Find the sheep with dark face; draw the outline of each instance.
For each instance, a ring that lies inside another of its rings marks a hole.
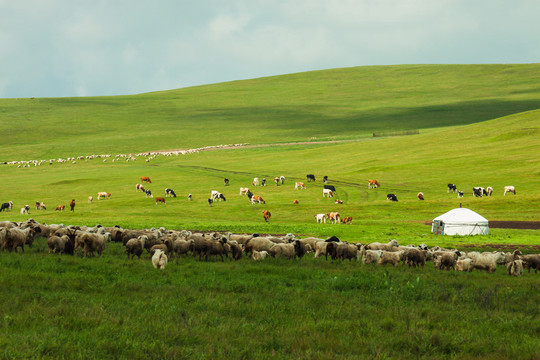
[[[531,268],[535,270],[535,274],[539,269],[540,271],[540,254],[527,254],[529,255],[524,255],[520,256],[520,258],[523,262],[523,266],[528,269],[528,273],[530,273]]]
[[[523,261],[518,259],[515,259],[507,264],[506,266],[507,270],[507,274],[511,276],[521,276],[523,273]]]
[[[230,252],[230,246],[227,242],[227,237],[222,237],[218,240],[209,240],[208,246],[206,247],[205,258],[206,261],[210,255],[215,257],[220,256],[223,263],[225,255],[226,258]]]
[[[453,252],[445,252],[439,256],[437,256],[434,262],[434,267],[439,269],[440,270],[446,270],[455,269],[457,261],[460,255],[459,251],[455,251]]]
[[[295,259],[296,257],[301,258],[305,255],[305,249],[304,244],[297,240],[296,239],[293,243],[285,244],[284,243],[276,244],[268,251],[269,255],[270,255],[276,258],[283,257],[291,259]]]
[[[423,267],[425,265],[427,254],[426,256],[427,251],[426,250],[422,250],[415,248],[408,248],[410,249],[406,249],[403,258],[403,262],[409,265],[409,267],[415,267],[419,266]]]
[[[61,253],[59,254],[65,253],[66,246],[70,241],[70,239],[68,235],[64,235],[60,237],[53,235],[47,239],[48,251],[50,255],[51,251],[54,253]]]
[[[336,251],[336,255],[337,259],[344,260],[348,259],[350,261],[353,259],[357,260],[359,249],[357,245],[356,245],[344,243],[340,243],[337,247]]]
[[[128,259],[129,259],[131,255],[131,259],[133,259],[135,255],[136,256],[140,259],[141,256],[145,247],[145,243],[148,239],[146,235],[140,235],[142,236],[128,240],[125,247],[126,254]]]

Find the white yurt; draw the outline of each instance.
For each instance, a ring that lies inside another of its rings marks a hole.
[[[449,235],[488,235],[489,233],[488,220],[472,210],[465,208],[456,208],[433,219],[432,224],[432,232],[436,234]]]

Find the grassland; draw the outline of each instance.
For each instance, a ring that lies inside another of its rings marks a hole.
[[[433,235],[423,222],[462,204],[491,220],[539,220],[540,206],[538,184],[540,165],[538,64],[528,65],[458,66],[411,66],[356,68],[299,74],[133,96],[106,98],[0,100],[0,124],[8,135],[0,155],[0,160],[21,160],[105,153],[109,154],[232,143],[265,143],[321,139],[358,139],[350,143],[297,145],[202,152],[178,157],[158,157],[152,161],[116,162],[97,160],[19,168],[14,165],[0,165],[1,201],[13,200],[16,209],[0,215],[0,220],[25,221],[28,217],[17,212],[21,205],[44,201],[48,211],[31,210],[30,216],[40,222],[86,225],[102,224],[138,228],[164,226],[168,228],[331,236],[354,242],[398,240],[401,244],[418,243],[463,248],[470,245],[479,248],[509,244],[530,253],[540,242],[537,230],[493,229],[488,237],[442,237]],[[0,253],[0,358],[199,358],[264,359],[270,358],[505,358],[538,359],[540,280],[534,273],[510,279],[500,267],[495,274],[438,272],[428,264],[425,269],[383,268],[304,257],[301,261],[271,260],[264,262],[200,262],[190,257],[172,261],[164,272],[153,271],[147,257],[139,261],[126,261],[121,244],[109,244],[102,259],[47,255],[43,238],[24,254]],[[169,186],[179,195],[160,207],[134,189],[142,175],[153,178],[149,188],[158,196]],[[313,214],[335,210],[354,219],[352,225],[315,225]],[[328,175],[345,204],[337,205],[321,195],[321,176]],[[421,129],[418,135],[372,139],[367,135],[377,130],[402,130]],[[264,206],[252,205],[238,193],[239,186],[248,186],[268,202]],[[472,186],[494,186],[495,196],[479,199],[471,197]],[[314,173],[318,181],[302,191],[294,191],[294,181],[304,181],[307,173]],[[209,207],[206,202],[211,189],[223,192],[228,200]],[[52,211],[56,206],[74,199],[78,202],[74,213]],[[446,192],[446,183],[455,183],[466,194],[462,200]],[[87,204],[87,197],[101,191],[112,192],[112,198]],[[270,180],[265,188],[250,186],[254,176]],[[516,185],[517,195],[502,196],[504,185]],[[367,179],[377,178],[383,187],[368,191]],[[285,175],[285,186],[274,186],[272,178]],[[272,211],[270,223],[263,223],[262,209]],[[386,202],[386,193],[396,193],[399,203]],[[415,198],[419,190],[427,197],[422,203]],[[223,177],[229,178],[231,186],[224,186]]]

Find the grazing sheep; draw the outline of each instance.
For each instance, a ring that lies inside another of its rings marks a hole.
[[[427,251],[426,250],[422,250],[415,248],[410,248],[406,250],[405,251],[403,258],[403,262],[409,265],[409,267],[415,267],[420,266],[423,268],[425,264],[427,256]]]
[[[21,247],[23,253],[24,251],[24,245],[28,245],[32,248],[34,237],[39,228],[34,229],[30,227],[23,230],[16,228],[6,228],[5,239],[1,246],[0,251],[2,251],[7,247],[9,252],[15,251],[16,253],[18,247]]]
[[[474,268],[474,262],[472,259],[468,258],[463,258],[465,259],[458,259],[456,263],[456,268],[455,266],[456,271],[471,272]]]
[[[0,230],[0,246],[1,248],[6,240],[7,232],[7,228],[3,227],[1,227]]]
[[[392,264],[395,267],[397,267],[402,259],[404,252],[404,251],[393,252],[383,251],[377,263],[379,265],[384,265],[388,263]]]
[[[390,252],[397,250],[395,248],[399,246],[398,241],[394,239],[387,242],[389,243],[383,244],[378,242],[374,242],[366,245],[366,250],[382,250]]]
[[[181,255],[186,254],[189,252],[191,244],[192,244],[193,240],[188,240],[178,239],[173,242],[173,251],[176,256],[180,256]]]
[[[68,235],[58,236],[52,235],[47,239],[47,243],[49,251],[48,251],[50,255],[51,251],[54,253],[65,253],[66,248],[66,244],[70,243],[70,239]]]
[[[528,273],[529,271],[529,274],[532,267],[535,271],[536,274],[539,269],[540,271],[540,254],[531,254],[527,255],[524,255],[519,258],[523,261],[523,266],[528,269]]]
[[[87,232],[82,232],[77,235],[75,242],[75,247],[74,251],[76,254],[78,246],[82,247],[83,257],[86,257],[89,252],[92,257],[96,251],[100,257],[105,248],[106,241],[106,237],[100,234],[96,234]]]
[[[337,246],[336,255],[337,259],[344,260],[349,259],[350,262],[353,259],[357,260],[359,251],[359,249],[357,245],[350,244],[344,243],[342,243]]]
[[[474,262],[474,268],[476,269],[485,270],[491,273],[496,271],[497,263],[500,262],[504,262],[504,254],[500,252],[494,253],[483,253],[478,255],[473,258]]]
[[[383,252],[383,250],[370,250],[366,249],[362,261],[365,264],[377,263],[379,260]]]
[[[269,254],[268,253],[267,251],[258,251],[254,250],[251,256],[252,261],[253,260],[262,260],[267,258]]]
[[[168,261],[167,255],[162,251],[158,249],[157,249],[152,257],[152,263],[155,269],[165,269],[166,266]]]
[[[275,243],[269,239],[264,237],[254,237],[247,242],[245,243],[244,250],[245,254],[249,256],[254,250],[259,251],[269,251],[271,247],[275,245]]]
[[[243,250],[242,245],[240,245],[237,241],[231,240],[228,243],[230,247],[230,251],[231,259],[234,260],[238,260],[242,259],[243,254]]]
[[[513,260],[513,261],[507,264],[507,274],[511,276],[521,276],[523,272],[523,261],[521,260]]]
[[[305,249],[304,245],[299,240],[295,240],[293,244],[275,244],[267,253],[273,257],[278,258],[281,256],[286,257],[284,258],[295,259],[297,256],[299,259],[303,257],[305,253]]]
[[[128,240],[125,246],[125,249],[127,257],[129,260],[131,254],[131,258],[132,260],[134,256],[136,256],[140,259],[141,256],[145,247],[145,243],[148,239],[148,237],[144,235],[140,235],[142,236]]]
[[[230,238],[230,240],[233,240],[238,242],[239,244],[244,245],[251,239],[255,236],[254,235],[240,234],[232,234]]]
[[[454,251],[456,252],[445,252],[438,256],[436,258],[434,262],[434,267],[440,270],[446,270],[455,269],[457,261],[460,255],[459,251]]]

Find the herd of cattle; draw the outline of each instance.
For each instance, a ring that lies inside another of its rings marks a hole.
[[[313,237],[299,238],[292,234],[281,236],[260,236],[256,234],[233,234],[229,232],[197,233],[184,230],[168,230],[164,228],[143,230],[122,229],[121,227],[49,225],[39,223],[32,219],[19,223],[7,221],[0,222],[0,251],[17,252],[19,247],[23,253],[25,245],[31,247],[35,241],[42,238],[46,241],[49,253],[77,255],[79,250],[83,257],[102,255],[109,242],[122,243],[127,259],[140,258],[146,252],[152,260],[154,267],[164,269],[169,257],[194,256],[200,260],[221,259],[239,260],[243,259],[262,260],[269,257],[280,258],[299,259],[312,252],[314,258],[326,257],[324,259],[358,261],[364,264],[392,265],[396,267],[402,264],[411,267],[422,267],[431,260],[434,267],[440,270],[451,270],[463,271],[484,270],[491,273],[496,271],[498,265],[504,265],[508,275],[521,276],[524,269],[534,269],[536,274],[540,268],[540,254],[531,254],[523,255],[518,249],[511,252],[465,252],[454,249],[447,249],[437,246],[430,248],[423,244],[402,246],[395,240],[391,240],[387,243],[374,242],[366,244],[342,242],[335,236],[325,239]]]

